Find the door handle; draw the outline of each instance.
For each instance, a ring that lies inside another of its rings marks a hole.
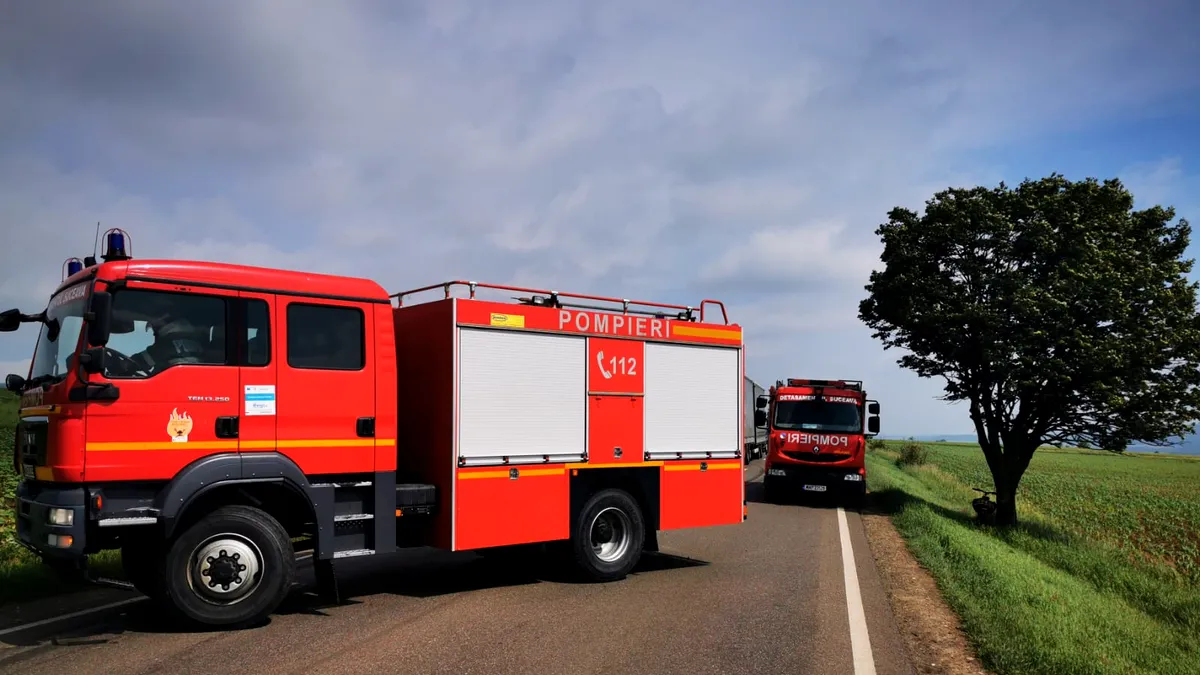
[[[375,436],[375,417],[363,417],[357,419],[356,426],[356,436],[369,438]]]
[[[215,435],[219,438],[238,438],[239,432],[239,417],[235,416],[224,416],[216,418]]]

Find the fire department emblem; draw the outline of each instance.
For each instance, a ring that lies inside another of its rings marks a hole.
[[[186,411],[181,415],[178,413],[177,409],[173,409],[167,425],[167,430],[172,442],[179,442],[184,443],[188,442],[188,436],[193,427],[193,421]]]

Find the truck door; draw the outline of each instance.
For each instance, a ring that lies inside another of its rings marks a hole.
[[[276,451],[276,392],[279,349],[274,346],[275,331],[271,328],[277,324],[274,308],[275,295],[241,291],[240,300],[238,336],[240,387],[239,449],[243,452]]]
[[[307,475],[374,472],[375,360],[373,335],[374,315],[372,304],[312,298],[295,298],[279,295],[276,302],[278,359],[276,432],[280,451],[292,458]]]
[[[107,346],[103,376],[119,388],[118,399],[88,402],[85,461],[88,481],[170,479],[187,465],[207,455],[238,451],[237,437],[222,431],[238,414],[238,370],[228,331],[238,295],[225,290],[149,283],[132,280],[113,294],[113,333]]]

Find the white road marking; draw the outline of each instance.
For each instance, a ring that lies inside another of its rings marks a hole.
[[[853,660],[854,675],[875,675],[875,668],[859,586],[856,567],[847,520],[843,508],[838,507],[837,512],[839,528],[843,567]]]
[[[0,631],[0,637],[29,630],[50,624],[105,611],[119,607],[146,601],[145,597],[138,597],[115,602],[99,606],[41,620],[5,629]]]

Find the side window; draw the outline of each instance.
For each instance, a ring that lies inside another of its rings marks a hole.
[[[289,304],[287,311],[287,359],[289,366],[300,369],[359,370],[365,366],[365,327],[364,313],[359,309],[350,307],[323,305]]]
[[[271,360],[271,348],[269,312],[268,304],[263,300],[251,299],[246,302],[246,326],[247,330],[246,341],[246,366],[267,366]]]
[[[105,361],[104,375],[111,378],[149,378],[175,365],[225,365],[229,363],[226,345],[226,301],[223,297],[140,289],[120,289],[113,295],[112,332]]]

